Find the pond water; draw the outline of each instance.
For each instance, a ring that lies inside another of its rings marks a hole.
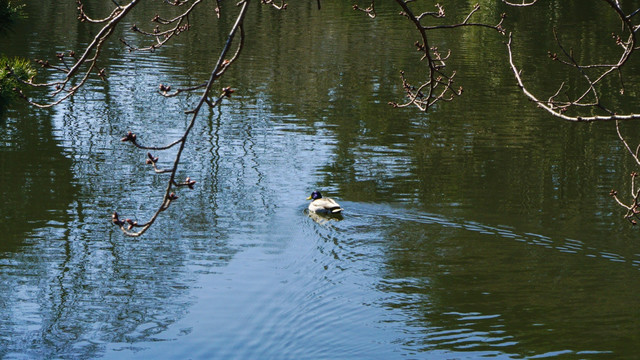
[[[178,138],[189,121],[185,111],[197,101],[197,94],[167,99],[157,95],[158,83],[186,86],[204,81],[217,57],[236,9],[224,2],[222,19],[212,21],[204,11],[193,18],[194,29],[180,36],[175,44],[151,54],[127,52],[118,40],[132,23],[143,24],[162,7],[162,1],[144,4],[112,39],[101,63],[108,69],[108,81],[92,80],[76,97],[46,111],[21,105],[2,114],[0,125],[0,227],[0,357],[8,359],[54,358],[279,359],[315,359],[634,358],[640,349],[640,245],[637,230],[622,219],[623,211],[607,196],[611,188],[626,191],[633,166],[610,124],[570,124],[549,117],[523,98],[508,70],[502,36],[476,28],[441,33],[433,39],[438,46],[451,48],[464,95],[425,114],[413,108],[394,109],[386,103],[402,100],[401,69],[417,79],[425,72],[413,45],[418,36],[392,3],[377,4],[378,16],[373,20],[341,2],[323,1],[321,11],[314,2],[290,4],[285,13],[254,3],[248,16],[246,45],[241,57],[219,83],[237,90],[220,108],[201,114],[188,142],[179,175],[197,180],[195,190],[180,190],[179,197],[142,238],[128,238],[109,222],[112,211],[141,220],[147,219],[161,202],[165,180],[144,164],[146,153],[119,141],[131,129],[147,144],[165,144]],[[550,1],[528,13],[523,9],[511,10],[508,26],[518,32],[520,60],[534,58],[523,67],[529,78],[556,85],[555,69],[547,67],[546,51],[554,45],[550,27],[561,18],[572,37],[597,45],[598,35],[588,31],[601,8]],[[76,2],[25,2],[28,18],[0,40],[0,53],[31,58],[54,58],[55,52],[82,48],[96,28],[76,21]],[[346,208],[341,222],[308,216],[306,197],[316,188]],[[489,1],[479,20],[494,22],[506,8]],[[446,2],[452,18],[471,8],[465,1]],[[111,2],[87,2],[86,11],[107,14]],[[161,165],[169,165],[173,152],[159,153]],[[632,123],[625,130],[638,133]]]

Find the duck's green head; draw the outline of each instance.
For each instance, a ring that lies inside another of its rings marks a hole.
[[[318,191],[313,191],[311,195],[306,199],[309,200],[314,200],[322,198],[322,194]]]

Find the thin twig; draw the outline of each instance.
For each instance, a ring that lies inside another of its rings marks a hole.
[[[190,111],[191,115],[191,119],[181,138],[171,146],[179,144],[178,148],[162,202],[150,219],[145,224],[139,224],[135,221],[127,219],[122,221],[115,211],[112,216],[112,222],[120,228],[125,235],[135,237],[142,235],[151,227],[158,217],[160,213],[166,210],[170,206],[171,202],[178,198],[176,194],[172,191],[173,187],[179,184],[183,184],[192,188],[194,183],[189,177],[184,183],[176,183],[175,178],[180,162],[182,153],[185,147],[187,139],[197,119],[203,104],[207,103],[210,92],[215,81],[221,77],[224,72],[232,62],[225,59],[234,41],[235,37],[239,30],[241,37],[240,44],[244,41],[243,21],[247,12],[248,6],[250,0],[245,0],[241,1],[241,8],[235,23],[228,36],[226,42],[206,84],[206,86],[195,108]],[[216,104],[224,97],[230,96],[231,92],[229,88],[224,88]],[[154,170],[157,159],[149,154],[150,162],[154,164]],[[240,49],[236,49],[236,55],[240,53]],[[135,232],[133,228],[141,228]]]

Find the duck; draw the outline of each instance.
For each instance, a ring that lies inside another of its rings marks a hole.
[[[330,198],[324,198],[319,191],[313,191],[307,200],[312,200],[308,207],[309,211],[313,213],[328,214],[340,214],[344,209],[334,200]]]

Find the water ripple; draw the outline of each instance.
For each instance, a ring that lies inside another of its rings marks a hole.
[[[513,229],[499,225],[495,226],[456,218],[448,218],[437,214],[421,213],[398,207],[391,208],[387,205],[359,204],[352,204],[344,202],[344,206],[350,207],[360,215],[374,217],[381,217],[416,223],[441,225],[446,228],[460,229],[486,235],[492,235],[503,238],[556,250],[563,253],[576,254],[582,254],[587,257],[595,257],[614,262],[629,263],[640,270],[639,260],[632,260],[621,254],[589,246],[582,241],[569,238],[552,238],[545,235],[529,232],[519,232]]]

